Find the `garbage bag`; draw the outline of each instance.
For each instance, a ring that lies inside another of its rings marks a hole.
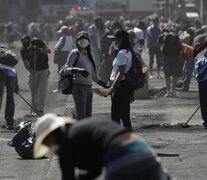
[[[18,155],[24,159],[33,159],[33,148],[34,144],[36,137],[35,139],[34,127],[33,123],[30,121],[25,121],[21,123],[17,126],[17,132],[13,138],[12,139],[12,140],[8,142],[8,145],[15,148],[16,151]]]

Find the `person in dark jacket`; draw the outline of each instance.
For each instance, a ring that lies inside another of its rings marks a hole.
[[[34,158],[40,158],[44,156],[49,152],[47,151],[52,150],[59,156],[59,160],[64,180],[73,180],[77,179],[82,180],[93,180],[101,174],[103,166],[105,168],[105,180],[165,180],[169,179],[169,175],[164,171],[155,152],[149,144],[135,133],[133,133],[116,123],[112,121],[104,119],[86,119],[83,121],[76,122],[69,117],[61,117],[54,114],[46,114],[37,120],[35,124],[36,141],[34,147]],[[75,167],[84,171],[84,173],[76,175]]]
[[[3,98],[5,90],[6,87],[6,96],[5,115],[5,123],[1,125],[1,128],[5,128],[8,130],[14,130],[14,125],[13,127],[14,122],[15,106],[14,91],[15,93],[19,91],[19,88],[17,78],[17,74],[14,66],[10,64],[4,63],[8,61],[10,61],[10,56],[6,55],[6,52],[7,50],[11,52],[11,56],[12,56],[16,57],[15,53],[11,51],[4,47],[0,47],[0,110],[2,107]],[[17,60],[16,64],[18,62]]]
[[[203,121],[203,123],[202,123],[205,129],[207,129],[207,91],[207,49],[206,51],[207,45],[207,39],[206,41],[203,45],[203,43],[199,43],[195,45],[194,51],[195,63],[195,73],[196,79],[198,83],[199,97],[201,113]]]
[[[48,64],[49,59],[48,54],[52,53],[51,52],[51,51],[41,39],[33,38],[32,38],[28,35],[23,35],[21,42],[23,47],[21,48],[20,53],[25,67],[29,74],[28,75],[28,83],[30,90],[33,110],[32,114],[34,114],[43,115],[48,86],[48,82],[50,73],[49,68],[49,62]]]
[[[179,78],[182,74],[182,64],[179,56],[182,48],[182,44],[177,34],[171,32],[166,34],[163,40],[163,47],[162,51],[164,56],[164,73],[166,81],[167,93],[166,91],[165,97],[177,97],[175,89],[176,86]],[[171,79],[172,76],[172,81]]]

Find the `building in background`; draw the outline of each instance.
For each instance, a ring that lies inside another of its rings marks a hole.
[[[80,10],[81,5],[85,4],[86,0],[0,0],[0,20],[1,22],[5,22],[11,19],[19,19],[23,17],[24,18],[31,19],[43,18],[47,20],[48,21],[53,21],[60,18],[64,17],[68,15],[71,9],[79,7]]]

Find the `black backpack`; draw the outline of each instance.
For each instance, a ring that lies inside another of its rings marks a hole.
[[[4,47],[0,47],[0,64],[1,64],[13,67],[18,63],[18,58],[17,58],[15,53],[12,51]]]
[[[65,74],[65,68],[66,70],[68,66],[64,65],[61,69],[59,73],[59,82],[58,80],[60,90],[62,94],[72,94],[72,87],[74,75],[72,73],[70,74]],[[73,65],[73,67],[75,67],[78,61],[80,55],[78,51],[76,51],[76,59]]]
[[[180,40],[178,35],[172,32],[168,33],[164,36],[163,41],[163,47],[162,52],[163,50],[164,55],[169,56],[177,56],[179,55],[182,48],[182,44]]]
[[[132,64],[130,68],[125,74],[125,78],[129,83],[133,90],[137,90],[144,87],[145,81],[145,77],[147,76],[143,73],[142,66],[142,61],[140,55],[136,54],[135,52],[131,52],[132,54]]]

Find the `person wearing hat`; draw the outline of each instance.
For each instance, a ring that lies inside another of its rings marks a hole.
[[[58,73],[59,73],[62,66],[66,63],[68,55],[72,49],[73,47],[73,38],[70,34],[69,28],[66,26],[62,26],[58,32],[58,33],[60,36],[60,37],[56,45],[55,44],[54,57],[54,63],[58,65]],[[59,86],[57,89],[53,90],[53,92],[58,92],[59,90]]]
[[[113,92],[112,96],[111,117],[111,119],[117,122],[117,123],[121,123],[121,119],[124,126],[130,129],[132,129],[130,118],[130,103],[132,100],[134,91],[127,80],[125,78],[125,74],[129,69],[131,67],[132,59],[132,51],[134,54],[127,32],[123,30],[118,30],[120,31],[116,31],[113,35],[109,35],[108,38],[110,38],[114,41],[116,48],[117,49],[115,58],[113,62],[113,68],[111,74],[110,79],[112,83]]]
[[[95,63],[90,49],[90,41],[87,32],[83,31],[82,31],[78,33],[77,34],[75,42],[75,43],[77,47],[71,51],[68,57],[66,64],[67,67],[72,68],[76,63],[75,67],[83,69],[84,70],[78,71],[81,73],[75,73],[74,76],[72,91],[73,98],[75,103],[76,114],[76,118],[79,120],[87,117],[91,117],[92,113],[92,101],[93,97],[92,86],[92,81],[96,82],[99,85],[105,88],[109,87],[97,76]]]
[[[170,179],[169,175],[162,168],[160,161],[155,152],[149,144],[135,133],[133,133],[116,123],[102,118],[95,121],[91,118],[76,122],[69,117],[60,117],[53,114],[46,114],[38,119],[35,126],[36,141],[34,145],[34,157],[39,158],[44,157],[49,151],[58,154],[60,166],[64,180],[73,180],[77,179],[82,180],[92,180],[99,176],[102,172],[102,168],[105,167],[105,180],[138,180],[136,179],[145,180],[166,180]],[[75,168],[77,168],[84,171],[84,173],[79,172],[79,174],[76,173]]]
[[[22,39],[21,37],[21,42],[23,47],[21,48],[20,52],[24,65],[26,69],[29,73],[28,78],[28,84],[30,89],[31,95],[32,105],[34,112],[31,113],[33,114],[43,115],[44,111],[45,101],[47,93],[49,76],[50,74],[48,60],[49,60],[48,55],[51,51],[41,39],[35,38],[32,39],[29,35],[23,35]]]

